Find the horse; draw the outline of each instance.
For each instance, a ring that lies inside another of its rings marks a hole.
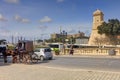
[[[4,63],[5,63],[9,62],[7,60],[7,56],[12,56],[12,63],[26,63],[24,64],[29,63],[30,63],[31,59],[31,56],[28,51],[24,50],[13,49],[15,50],[6,49],[6,47],[0,47],[0,53],[4,54],[3,55]]]
[[[12,57],[12,62],[15,63],[26,63],[24,64],[30,63],[31,57],[28,51],[24,50],[15,49],[13,50],[7,50],[6,52],[8,56],[11,55]]]
[[[10,49],[6,50],[6,55],[8,56],[12,56],[12,63],[27,63],[27,62],[30,58],[29,53],[27,51],[23,50],[16,49],[12,50],[8,50]]]
[[[5,63],[9,62],[7,60],[7,56],[12,56],[12,62],[15,63],[17,59],[16,57],[18,54],[19,53],[15,50],[12,50],[6,49],[6,46],[0,46],[0,54],[1,52],[4,60],[4,64]]]
[[[11,50],[7,49],[6,52],[6,56],[12,56],[12,63],[18,63],[18,51],[16,50]]]

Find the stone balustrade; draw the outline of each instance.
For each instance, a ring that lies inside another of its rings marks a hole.
[[[109,50],[114,49],[112,48],[77,48],[79,49],[74,49],[74,54],[83,55],[109,55]],[[114,48],[116,55],[120,55],[120,48]],[[65,51],[63,52],[60,53],[62,54],[69,54],[69,49],[65,49]]]

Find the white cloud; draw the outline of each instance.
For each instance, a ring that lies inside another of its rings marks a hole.
[[[57,0],[57,2],[64,2],[64,0]]]
[[[5,19],[5,18],[1,13],[0,16],[0,21],[7,21],[7,19]]]
[[[22,18],[21,16],[17,15],[15,15],[14,18],[16,21],[24,23],[29,23],[31,21],[28,19]]]
[[[47,26],[40,25],[39,28],[42,32],[43,31],[47,29],[49,27]]]
[[[21,22],[25,23],[29,23],[31,21],[28,19],[22,19]]]
[[[40,20],[40,23],[45,23],[52,22],[52,19],[47,16],[44,17],[44,18]]]
[[[14,18],[16,21],[21,21],[22,19],[19,15],[15,15]]]
[[[4,0],[5,2],[15,4],[19,3],[19,0]]]

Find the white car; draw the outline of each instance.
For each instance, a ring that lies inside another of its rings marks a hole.
[[[53,59],[53,55],[50,48],[37,48],[34,50],[34,54],[38,55],[38,58],[42,61],[46,59],[52,60]]]

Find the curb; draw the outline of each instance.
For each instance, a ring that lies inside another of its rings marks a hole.
[[[88,58],[86,57],[91,58],[111,58],[120,59],[120,56],[110,56],[98,55],[54,55],[57,57],[84,57]]]

